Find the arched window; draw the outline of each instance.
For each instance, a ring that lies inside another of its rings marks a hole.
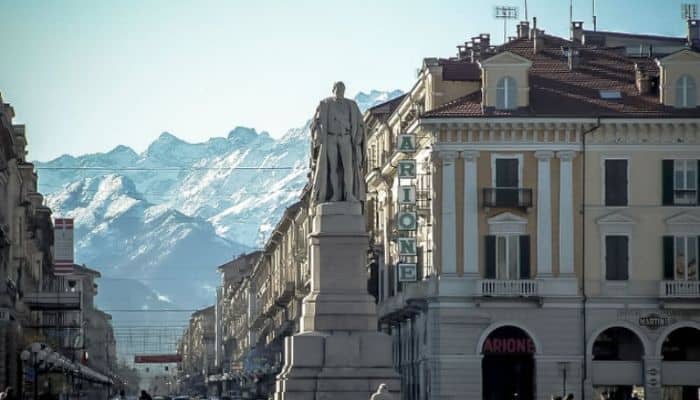
[[[497,81],[496,94],[496,109],[513,109],[517,108],[517,87],[516,80],[510,76],[506,76]]]
[[[682,75],[676,82],[676,106],[683,108],[693,108],[697,106],[697,100],[696,85],[694,80],[691,76],[687,75]]]

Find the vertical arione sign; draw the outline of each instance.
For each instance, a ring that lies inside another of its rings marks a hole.
[[[400,261],[397,266],[399,282],[413,282],[417,280],[417,269],[416,258],[417,254],[416,243],[416,238],[407,236],[413,232],[417,231],[417,213],[415,212],[416,198],[416,188],[413,180],[417,179],[417,164],[415,159],[403,159],[398,162],[398,168],[397,175],[399,179],[398,197],[399,211],[397,215],[397,229],[400,235],[405,235],[398,238],[398,252]],[[400,134],[398,137],[398,151],[407,154],[411,154],[415,152],[416,148],[416,140],[415,135],[409,134]],[[411,184],[407,185],[401,184],[402,180],[412,180]]]
[[[55,218],[54,223],[54,275],[65,275],[73,273],[74,255],[74,222],[72,218]]]

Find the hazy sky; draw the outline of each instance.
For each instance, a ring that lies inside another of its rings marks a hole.
[[[330,94],[332,81],[344,79],[351,97],[358,91],[410,89],[423,56],[453,56],[457,44],[482,32],[490,32],[495,41],[502,41],[502,23],[492,18],[494,4],[519,5],[522,19],[524,0],[493,1],[489,0],[356,0],[138,1],[0,0],[0,87],[4,100],[14,105],[18,123],[26,123],[32,159],[46,160],[65,153],[78,154],[108,150],[121,143],[141,151],[164,130],[188,141],[202,141],[213,136],[224,136],[237,125],[249,126],[279,136],[288,128],[300,126],[313,112],[317,100]],[[597,0],[598,29],[603,29],[685,36],[686,28],[679,11],[682,0]],[[569,0],[528,0],[529,17],[538,16],[538,26],[551,33],[568,37]],[[587,29],[591,27],[591,0],[574,0],[574,19],[583,20]],[[514,35],[515,21],[509,24],[509,35]]]

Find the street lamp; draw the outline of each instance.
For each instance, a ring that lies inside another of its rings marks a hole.
[[[46,344],[40,343],[34,343],[27,349],[23,350],[20,354],[21,360],[26,363],[31,363],[33,374],[33,381],[34,391],[33,396],[34,400],[38,400],[38,382],[39,368],[47,361],[51,354],[50,349]]]

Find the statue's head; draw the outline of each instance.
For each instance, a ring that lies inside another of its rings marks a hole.
[[[343,82],[339,81],[334,83],[333,88],[333,93],[337,99],[341,99],[344,98],[345,86]]]

